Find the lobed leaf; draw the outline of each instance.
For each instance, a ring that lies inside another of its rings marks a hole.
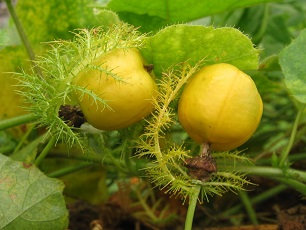
[[[306,66],[305,62],[306,58],[306,54],[305,50],[306,44],[306,30],[303,30],[297,38],[290,43],[287,47],[283,49],[279,56],[279,61],[282,70],[285,76],[285,82],[287,87],[291,93],[292,96],[297,100],[302,103],[306,103]]]
[[[234,65],[242,70],[252,70],[258,68],[258,50],[254,48],[250,39],[238,30],[234,28],[217,28],[200,26],[182,25],[172,25],[160,31],[146,40],[146,48],[141,51],[144,57],[149,63],[154,65],[156,74],[159,75],[166,69],[181,62],[189,61],[189,65],[194,65],[204,59],[204,64],[211,64],[224,62]]]

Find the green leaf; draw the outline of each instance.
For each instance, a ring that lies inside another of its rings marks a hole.
[[[294,98],[302,103],[306,103],[306,62],[305,64],[306,56],[306,30],[303,30],[300,34],[296,39],[292,41],[290,45],[283,49],[279,56],[279,61],[283,72],[285,76],[285,82],[287,87],[291,93]]]
[[[278,16],[273,16],[269,21],[265,34],[262,41],[261,40],[261,44],[264,48],[263,53],[266,55],[270,55],[277,54],[289,43],[290,43],[292,36],[289,30],[290,29],[287,23],[288,18],[283,15],[276,15]]]
[[[64,186],[62,182],[56,179],[51,179],[46,176],[33,165],[29,167],[21,162],[16,162],[5,156],[0,155],[0,195],[1,199],[0,214],[0,229],[5,230],[29,230],[42,230],[66,229],[68,225],[68,213],[65,206],[64,198],[62,192]]]
[[[243,0],[245,1],[229,0],[225,1],[221,0],[207,0],[203,1],[195,0],[166,0],[168,1],[160,0],[144,0],[140,1],[136,0],[113,0],[108,3],[107,7],[112,10],[119,13],[120,18],[128,22],[137,26],[147,27],[151,20],[154,23],[159,22],[159,28],[163,27],[163,26],[179,22],[187,22],[207,16],[222,12],[267,2],[271,2],[271,0]]]
[[[160,28],[165,27],[168,23],[163,19],[159,17],[155,16],[150,16],[146,14],[140,14],[129,12],[119,12],[118,15],[119,15],[121,20],[127,22],[132,25],[133,25],[138,28],[140,32],[147,33],[157,32]]]
[[[98,12],[96,16],[100,23],[100,26],[104,26],[106,27],[111,26],[111,25],[119,22],[120,20],[117,14],[111,11],[107,10],[102,10]]]
[[[65,0],[67,1],[55,0],[52,1],[44,0],[37,1],[33,0],[21,0],[17,2],[16,11],[28,37],[31,42],[35,42],[48,41],[61,38],[64,39],[69,39],[73,36],[71,32],[75,29],[82,28],[91,28],[99,25],[93,11],[93,7],[89,6],[94,2],[91,0]]]
[[[206,16],[234,9],[243,7],[247,7],[258,4],[267,2],[271,2],[271,0],[243,0],[245,1],[229,0],[225,1],[221,0],[207,0],[203,1],[193,0],[166,0],[168,1],[161,0],[157,0],[153,1],[149,0],[113,0],[108,3],[107,7],[117,12],[131,12],[139,14],[147,14],[151,16],[156,16],[165,19],[169,23],[174,22],[189,21],[200,18]]]
[[[181,62],[188,61],[192,65],[203,59],[205,60],[205,64],[211,64],[224,62],[234,65],[242,70],[253,70],[258,68],[258,51],[254,48],[252,43],[249,38],[236,29],[228,27],[229,28],[217,28],[200,26],[180,25],[173,25],[162,30],[153,36],[148,38],[146,42],[146,48],[141,51],[147,62],[154,65],[154,70],[157,75],[160,75],[162,71]]]
[[[0,29],[0,49],[2,45],[3,46],[4,46],[8,44],[8,35],[7,31],[8,30]]]

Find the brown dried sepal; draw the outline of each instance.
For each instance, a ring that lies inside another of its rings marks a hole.
[[[193,178],[203,181],[205,181],[209,180],[211,174],[217,171],[217,166],[215,160],[209,155],[210,156],[205,156],[203,157],[199,156],[191,158],[186,159],[185,163],[185,167],[188,168],[189,172],[189,175]]]
[[[154,65],[152,64],[147,64],[149,65],[144,65],[144,69],[149,73],[151,73],[153,71],[154,67]]]
[[[62,105],[59,110],[58,114],[61,119],[66,122],[67,125],[71,127],[75,127],[79,128],[82,124],[86,122],[86,120],[83,113],[82,112],[80,107],[78,106],[66,105]]]
[[[217,171],[217,166],[215,161],[213,157],[211,156],[208,144],[203,144],[202,149],[200,156],[196,156],[191,158],[186,159],[185,162],[184,166],[189,170],[189,175],[193,178],[203,181],[207,181],[210,179],[210,175],[215,172]]]

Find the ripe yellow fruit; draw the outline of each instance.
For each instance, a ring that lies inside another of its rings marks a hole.
[[[263,108],[262,100],[257,90],[256,86],[252,78],[231,64],[221,63],[203,67],[187,84],[184,89],[179,102],[178,111],[179,120],[182,125],[191,138],[199,144],[208,143],[212,150],[231,150],[245,143],[253,134],[257,128],[261,119]]]
[[[99,101],[95,102],[92,96],[84,94],[80,91],[76,91],[77,99],[87,121],[93,126],[98,129],[105,130],[118,130],[129,126],[139,121],[150,114],[153,108],[152,100],[157,94],[157,87],[155,82],[144,67],[144,62],[138,50],[134,49],[117,49],[99,57],[87,68],[76,76],[73,81],[73,84],[80,86],[95,94],[105,101],[111,109],[107,108]],[[114,78],[119,76],[120,80]]]

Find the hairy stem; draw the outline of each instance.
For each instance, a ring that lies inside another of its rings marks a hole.
[[[165,95],[165,100],[156,120],[156,123],[154,135],[155,155],[157,159],[158,162],[162,162],[162,158],[163,158],[159,143],[159,134],[164,124],[163,124],[162,120],[164,116],[167,116],[168,109],[170,104],[176,97],[179,91],[187,81],[194,73],[197,70],[200,63],[199,63],[186,74],[187,69],[186,64],[184,67],[181,74],[182,74],[183,78],[177,84],[174,89],[169,92],[168,93],[167,91],[168,95]],[[174,176],[171,173],[168,168],[166,164],[161,164],[161,168],[165,174],[166,175],[167,175],[172,179],[170,180],[175,180]]]

